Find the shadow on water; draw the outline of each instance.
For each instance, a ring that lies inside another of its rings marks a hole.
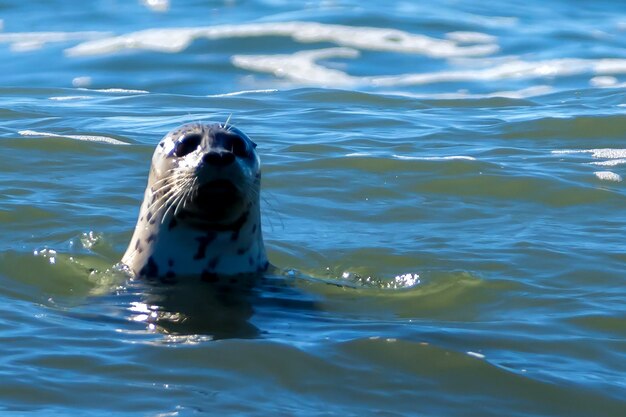
[[[133,281],[128,289],[141,300],[132,302],[128,309],[131,313],[131,320],[146,323],[148,330],[168,335],[180,336],[203,335],[211,339],[250,338],[261,337],[263,332],[250,322],[257,308],[268,310],[316,311],[318,307],[316,301],[309,296],[298,290],[284,277],[269,274],[261,277],[253,276],[239,277],[238,283],[217,284],[209,283],[190,278],[176,283]]]

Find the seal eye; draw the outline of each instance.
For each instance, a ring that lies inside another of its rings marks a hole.
[[[194,133],[183,136],[176,144],[174,152],[174,155],[178,157],[182,157],[192,152],[197,149],[200,144],[202,140],[202,134]]]
[[[244,140],[244,139],[239,136],[234,136],[233,135],[231,144],[232,146],[232,152],[238,157],[247,157],[248,155],[248,151],[247,146]]]

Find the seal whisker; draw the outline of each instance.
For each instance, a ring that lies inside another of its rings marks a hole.
[[[151,208],[157,206],[155,213],[159,213],[172,199],[176,197],[179,192],[181,184],[177,183],[176,186],[171,187],[170,189],[159,198],[150,206]]]
[[[164,194],[153,202],[147,209],[149,211],[153,209],[154,207],[158,206],[158,207],[155,212],[159,212],[162,208],[165,202],[169,199],[171,195],[176,193],[176,189],[177,188],[173,187],[167,190]],[[164,188],[166,187],[162,187],[159,191]]]
[[[267,204],[268,208],[272,211],[273,215],[274,213],[278,219],[281,227],[284,231],[285,227],[284,222],[282,217],[279,212],[269,200],[269,199],[263,196],[261,196],[262,201]],[[272,216],[264,216],[264,219],[267,219],[268,222],[272,231],[274,230],[274,226],[272,218]]]
[[[197,182],[197,178],[192,178],[191,183],[186,186],[186,190],[183,192],[181,197],[178,201],[177,206],[174,212],[174,216],[177,216],[182,204],[182,208],[185,208],[189,199],[190,195],[195,191],[195,183]]]
[[[163,224],[168,215],[168,214],[174,206],[174,201],[178,198],[180,198],[180,194],[174,194],[166,201],[162,207],[168,206],[161,218],[161,224]]]
[[[153,187],[157,186],[161,186],[162,182],[166,184],[171,181],[171,179],[170,177],[166,177],[156,181],[152,184]],[[175,171],[175,169],[171,169],[171,170],[166,171],[165,175],[169,175],[171,173]]]
[[[179,191],[187,187],[188,183],[192,181],[191,179],[187,179],[185,184],[175,190],[176,192],[171,196],[168,199],[165,203],[168,207],[163,215],[161,219],[161,223],[163,223],[167,217],[167,216],[171,209],[177,207],[178,204],[184,196],[184,192]],[[173,214],[176,215],[176,209]]]
[[[170,188],[166,192],[147,208],[150,210],[155,206],[161,203],[164,199],[168,200],[171,195],[176,193],[178,189],[184,188],[184,184],[188,177],[183,177],[181,178],[176,178],[176,179],[154,191],[153,193],[156,194],[167,188]],[[156,210],[158,212],[163,206]]]
[[[231,130],[231,125],[229,123],[231,119],[232,115],[232,113],[230,113],[226,121],[222,126],[228,132],[232,131]]]

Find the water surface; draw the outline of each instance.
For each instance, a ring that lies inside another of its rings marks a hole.
[[[59,1],[0,2],[0,153],[0,411],[7,416],[199,415],[396,416],[622,416],[626,414],[625,210],[626,6],[616,1],[500,2],[482,6],[469,2],[289,2],[99,1],[82,4]],[[294,273],[272,277],[247,296],[222,297],[195,283],[165,288],[132,281],[110,270],[123,253],[133,230],[154,146],[168,130],[189,121],[224,121],[228,118],[258,143],[263,165],[263,232],[272,264]],[[344,288],[323,283],[324,279],[349,284]]]

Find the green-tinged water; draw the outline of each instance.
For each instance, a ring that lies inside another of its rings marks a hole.
[[[625,42],[626,9],[618,2],[559,2],[476,6],[471,2],[313,3],[303,6],[285,2],[172,2],[163,12],[152,2],[34,2],[31,9],[19,2],[0,2],[0,58],[0,232],[0,414],[10,416],[190,416],[200,415],[355,416],[626,416],[626,189]],[[256,141],[263,164],[263,233],[271,262],[280,269],[247,296],[216,294],[203,283],[187,282],[168,287],[130,280],[115,270],[134,228],[154,146],[166,132],[184,122],[228,120]],[[420,48],[420,36],[429,36],[425,50]],[[165,33],[138,30],[171,28]]]

